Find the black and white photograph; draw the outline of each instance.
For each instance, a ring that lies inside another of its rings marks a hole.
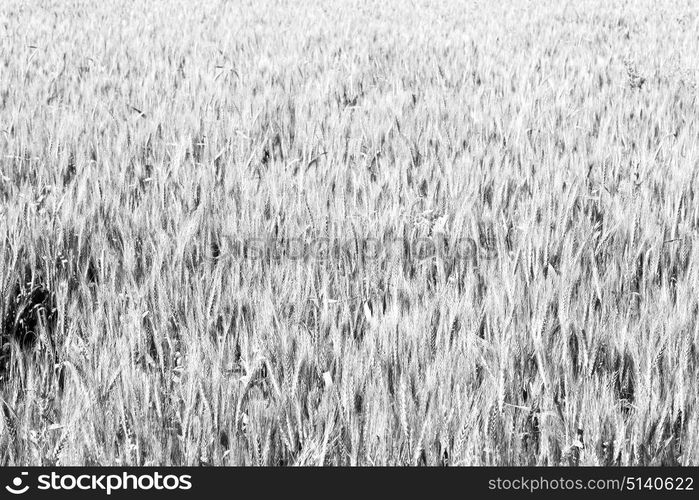
[[[686,0],[0,0],[0,465],[13,469],[70,467],[195,468],[304,466],[329,468],[488,467],[554,468],[697,467],[699,455],[699,3]],[[75,489],[102,484],[48,473],[33,484],[14,471],[7,487]],[[146,481],[170,491],[190,480],[158,474]],[[699,489],[689,478],[659,489]],[[628,489],[644,489],[644,482],[625,479]]]

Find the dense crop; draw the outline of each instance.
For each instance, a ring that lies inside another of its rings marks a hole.
[[[699,124],[698,89],[699,17],[692,1],[336,1],[5,0],[0,6],[0,448],[2,464],[431,464],[694,464],[699,462],[699,233]]]

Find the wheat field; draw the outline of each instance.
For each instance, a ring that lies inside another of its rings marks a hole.
[[[239,0],[4,0],[0,7],[0,462],[4,465],[690,465],[699,464],[699,178],[699,8],[692,1],[609,0],[557,1]]]

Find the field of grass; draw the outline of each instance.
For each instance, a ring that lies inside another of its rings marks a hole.
[[[699,57],[699,8],[693,1],[607,0],[559,1],[239,0],[4,0],[0,13],[0,464],[86,465],[356,465],[560,465],[699,464]],[[268,242],[288,249],[290,242],[313,251],[278,252]]]

